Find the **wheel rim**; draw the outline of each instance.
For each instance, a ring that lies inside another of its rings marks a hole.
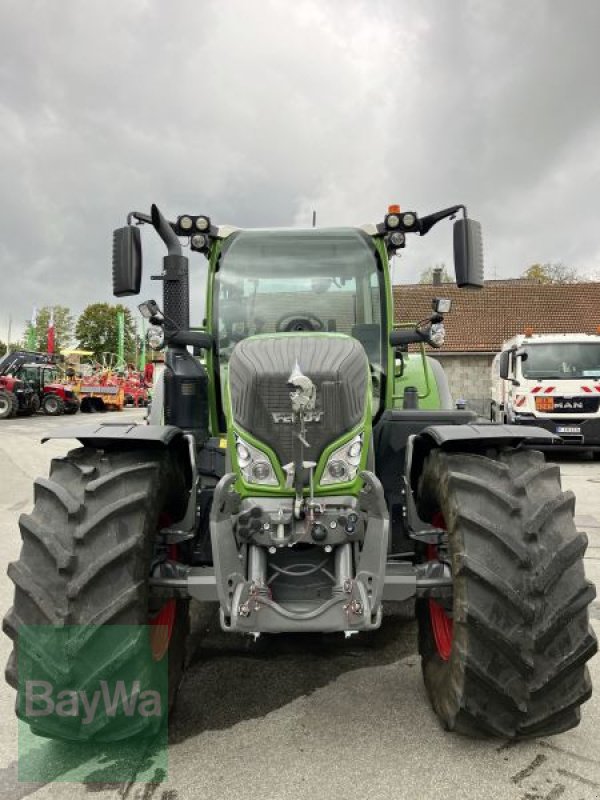
[[[161,607],[159,611],[149,616],[149,623],[151,627],[150,634],[150,644],[152,655],[154,661],[160,661],[168,651],[174,628],[176,616],[177,602],[175,598],[169,598]],[[168,548],[168,557],[173,560],[177,560],[177,545],[172,544]],[[159,527],[162,528],[168,525],[170,521],[167,517],[167,515],[161,514],[159,523]]]
[[[152,656],[155,661],[161,661],[168,650],[174,627],[176,612],[176,600],[171,597],[150,620],[151,629],[150,634],[150,641]]]
[[[47,408],[49,412],[53,413],[57,410],[57,405],[56,401],[52,399],[46,403],[46,408]]]
[[[429,600],[429,608],[432,632],[437,652],[440,658],[444,661],[448,661],[451,654],[453,638],[453,620],[447,613],[444,607],[435,600],[431,598]],[[445,520],[441,512],[436,512],[432,518],[432,525],[441,529],[446,530],[446,525]],[[438,559],[438,548],[434,545],[429,545],[427,555],[430,560]]]
[[[7,411],[9,407],[9,403],[7,398],[5,397],[0,397],[0,414],[1,414]]]

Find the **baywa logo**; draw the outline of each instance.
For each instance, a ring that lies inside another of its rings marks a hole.
[[[58,626],[51,625],[23,626],[19,628],[18,653],[19,781],[95,781],[100,773],[103,780],[120,782],[126,780],[156,780],[155,775],[167,776],[168,654],[158,655],[154,647],[157,626],[146,625]],[[69,741],[67,765],[57,775],[55,761],[50,754],[46,758],[42,753],[49,739]]]
[[[42,680],[25,680],[25,715],[28,720],[54,715],[59,718],[79,717],[82,725],[91,725],[99,714],[104,717],[115,718],[118,714],[127,717],[132,717],[136,714],[145,718],[162,716],[162,701],[160,692],[152,689],[141,690],[140,681],[133,680],[128,690],[125,681],[117,680],[112,687],[104,680],[100,680],[98,689],[91,691],[72,689],[57,689],[51,682]]]

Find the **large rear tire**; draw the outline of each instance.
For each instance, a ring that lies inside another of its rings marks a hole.
[[[597,651],[597,642],[589,624],[588,607],[595,596],[594,586],[585,579],[583,561],[588,537],[576,531],[573,519],[574,494],[561,491],[559,466],[545,463],[542,453],[507,449],[490,456],[433,451],[426,460],[418,489],[418,506],[421,517],[447,529],[447,540],[429,555],[449,562],[453,577],[453,598],[447,603],[421,599],[418,604],[419,642],[425,684],[433,707],[447,729],[475,736],[490,735],[512,738],[558,734],[579,724],[581,704],[591,696],[591,683],[586,663]]]
[[[179,519],[183,512],[186,492],[182,469],[165,449],[117,452],[80,448],[52,462],[49,479],[36,479],[33,513],[21,515],[20,526],[23,543],[19,561],[9,564],[8,573],[15,586],[14,605],[5,618],[3,628],[15,644],[6,669],[7,682],[18,690],[19,629],[24,625],[76,626],[65,650],[49,659],[41,659],[39,666],[54,686],[66,680],[64,676],[97,674],[107,681],[134,674],[133,670],[168,657],[168,705],[171,710],[183,672],[185,643],[188,630],[188,601],[155,599],[149,591],[149,574],[155,551],[156,533],[166,516]],[[106,741],[154,732],[160,722],[154,717],[106,717],[85,729],[79,717],[59,720],[54,716],[35,718],[31,731],[51,738]],[[101,663],[90,663],[90,642],[98,626],[135,626],[124,644],[101,654]],[[17,709],[23,708],[18,698]]]

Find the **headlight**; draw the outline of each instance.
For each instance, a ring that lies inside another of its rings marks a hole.
[[[238,464],[243,477],[246,482],[252,484],[278,486],[279,482],[276,476],[271,462],[267,454],[249,444],[236,434],[235,437],[235,448]]]
[[[435,347],[439,347],[443,345],[445,340],[445,326],[441,323],[436,323],[431,325],[431,329],[429,337],[429,341],[431,345]]]
[[[158,350],[162,348],[164,344],[164,331],[162,327],[156,326],[152,326],[147,329],[146,338],[147,342],[150,348],[154,350]]]
[[[320,485],[328,485],[346,482],[354,480],[357,475],[362,455],[363,443],[363,434],[359,434],[330,454],[320,480]]]

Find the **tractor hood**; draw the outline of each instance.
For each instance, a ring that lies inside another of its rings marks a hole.
[[[245,431],[272,449],[282,466],[294,460],[294,441],[299,437],[295,420],[298,416],[298,408],[303,404],[305,459],[317,462],[325,447],[357,427],[365,418],[369,385],[369,367],[364,348],[356,339],[340,334],[288,333],[248,337],[234,348],[229,365],[229,393],[234,426],[239,430]]]

